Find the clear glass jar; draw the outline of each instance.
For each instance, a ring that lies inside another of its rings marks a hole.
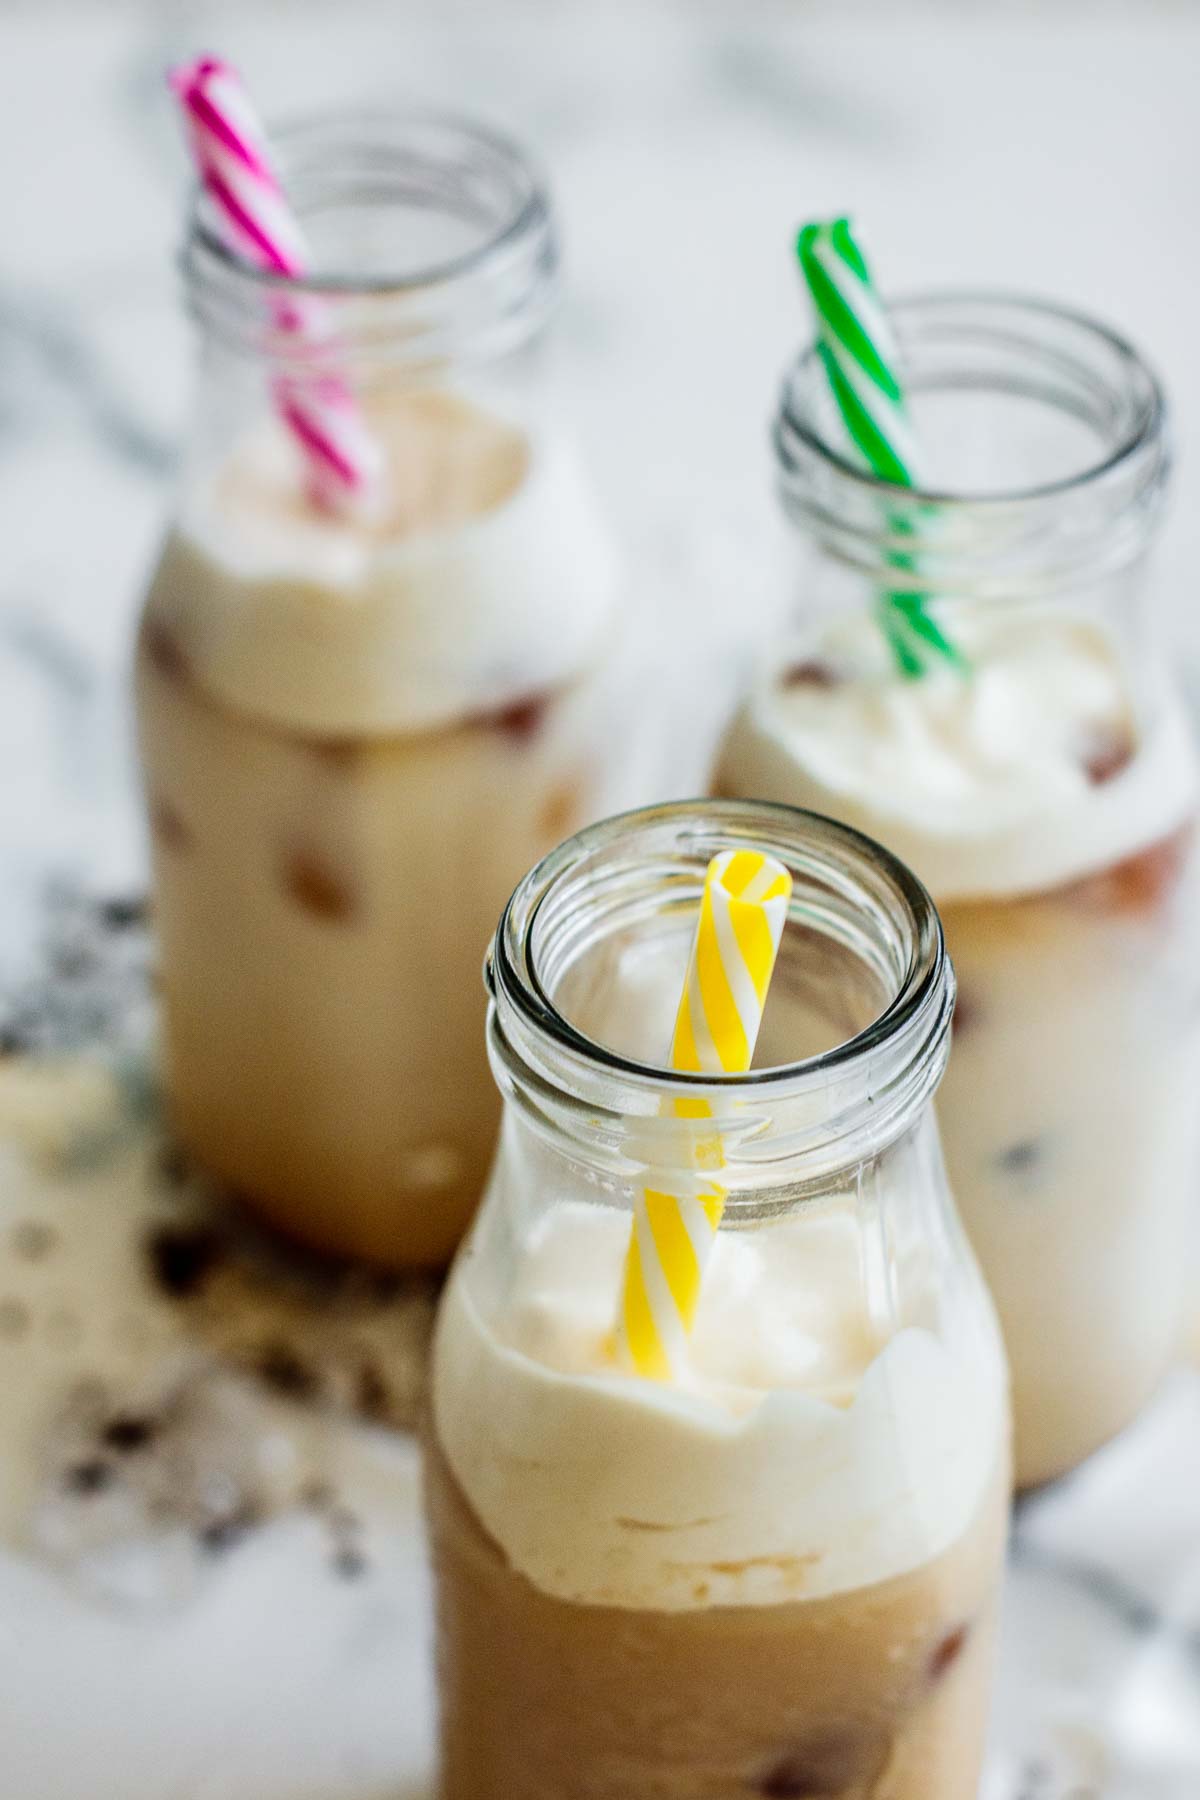
[[[171,1113],[195,1154],[278,1224],[317,1246],[398,1264],[446,1261],[478,1200],[499,1114],[483,1051],[478,967],[500,906],[529,863],[586,820],[649,797],[629,704],[613,551],[545,381],[544,339],[558,284],[558,242],[545,184],[517,146],[469,122],[418,115],[332,119],[277,134],[283,182],[310,240],[317,276],[283,287],[225,250],[202,197],[192,217],[183,266],[201,341],[198,406],[174,519],[147,601],[136,655],[140,742],[152,836]],[[326,358],[357,395],[386,462],[378,504],[338,518],[310,499],[302,457],[273,410],[271,390],[282,374],[311,379]],[[312,297],[332,326],[319,345],[280,328],[280,291]]]
[[[554,852],[519,886],[502,919],[488,964],[490,1057],[505,1100],[500,1151],[480,1214],[452,1274],[437,1325],[427,1481],[437,1590],[444,1800],[574,1800],[582,1788],[611,1800],[710,1794],[861,1796],[886,1773],[888,1800],[958,1800],[975,1791],[1009,1484],[1006,1382],[997,1326],[947,1193],[931,1102],[946,1054],[954,984],[932,902],[903,866],[854,831],[786,807],[695,802],[649,809],[590,828]],[[708,861],[735,846],[764,849],[792,870],[794,890],[752,1074],[712,1079],[663,1068]],[[705,1277],[684,1378],[667,1385],[624,1372],[613,1330],[637,1189],[686,1181],[710,1146],[713,1116],[720,1122],[726,1207]]]
[[[1162,395],[1136,351],[1100,324],[1037,301],[946,294],[899,303],[894,310],[914,418],[931,470],[930,490],[912,494],[880,483],[847,460],[815,354],[801,356],[784,383],[775,436],[781,495],[803,556],[795,635],[774,651],[724,746],[717,789],[813,806],[871,832],[914,868],[938,903],[960,983],[953,1054],[938,1104],[951,1184],[999,1308],[1013,1374],[1018,1480],[1027,1486],[1063,1473],[1121,1428],[1143,1405],[1175,1354],[1194,1205],[1200,1040],[1200,933],[1192,843],[1197,791],[1194,751],[1164,644],[1146,559],[1160,517],[1168,469]],[[870,617],[894,591],[916,593],[966,655],[965,669],[934,658],[917,680],[899,673]]]

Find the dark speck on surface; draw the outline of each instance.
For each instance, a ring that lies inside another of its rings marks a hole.
[[[131,1414],[114,1417],[102,1430],[101,1440],[106,1447],[121,1454],[132,1454],[144,1449],[153,1441],[157,1429],[154,1421],[148,1418]]]
[[[198,1539],[203,1550],[212,1555],[222,1554],[233,1548],[248,1532],[257,1520],[253,1509],[247,1506],[227,1516],[211,1520],[199,1530]]]
[[[116,896],[102,901],[98,908],[100,920],[105,927],[112,930],[125,930],[144,923],[148,916],[148,902],[145,896]]]
[[[113,1480],[113,1471],[110,1465],[101,1459],[93,1458],[74,1465],[67,1469],[63,1478],[64,1485],[69,1492],[82,1496],[97,1494],[107,1488]]]
[[[163,1226],[153,1230],[147,1237],[146,1248],[152,1274],[160,1289],[172,1297],[181,1299],[190,1298],[200,1291],[211,1274],[224,1258],[225,1246],[219,1234],[207,1226]]]
[[[333,1562],[334,1571],[340,1578],[348,1580],[361,1578],[367,1571],[368,1563],[364,1554],[357,1546],[343,1545],[338,1548],[334,1555]]]
[[[267,1345],[256,1358],[255,1368],[261,1379],[275,1391],[290,1398],[303,1399],[311,1396],[317,1385],[317,1377],[311,1366],[307,1364],[285,1343]]]
[[[1028,1176],[1035,1172],[1043,1160],[1044,1148],[1038,1139],[1026,1139],[1008,1146],[997,1155],[997,1162],[1002,1171],[1012,1176]]]

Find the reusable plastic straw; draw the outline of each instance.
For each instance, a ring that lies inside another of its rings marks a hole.
[[[900,359],[894,333],[847,218],[806,224],[798,234],[797,255],[817,316],[817,348],[848,435],[867,467],[880,479],[910,489],[920,485],[920,452],[909,421],[900,374]],[[909,676],[925,674],[931,654],[961,667],[964,658],[929,612],[924,595],[898,589],[881,595],[880,620],[900,669]],[[901,551],[889,558],[897,568],[912,569],[915,561]],[[898,533],[912,528],[896,515],[890,523]]]
[[[678,1010],[670,1056],[670,1067],[681,1072],[730,1073],[749,1070],[786,916],[792,882],[784,865],[758,851],[738,850],[721,854],[709,864],[685,984]],[[678,1376],[684,1364],[706,1264],[724,1210],[725,1192],[704,1170],[720,1170],[724,1159],[718,1130],[695,1153],[696,1173],[686,1192],[643,1188],[638,1195],[626,1263],[617,1338],[625,1365],[649,1379],[670,1380]],[[676,1100],[672,1111],[682,1120],[713,1117],[708,1100]]]
[[[223,60],[208,55],[170,73],[169,82],[180,103],[186,133],[201,183],[212,201],[217,227],[228,249],[258,269],[283,278],[303,278],[309,271],[308,250],[275,171],[266,136],[235,70]],[[272,383],[276,406],[304,455],[313,496],[321,506],[335,510],[361,506],[372,495],[379,477],[380,455],[346,379],[326,361],[331,332],[327,308],[313,295],[289,294],[282,284],[271,306],[276,328],[294,341],[297,353]],[[310,370],[303,366],[306,345],[319,354]]]

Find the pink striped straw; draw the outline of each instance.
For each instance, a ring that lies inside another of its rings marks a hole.
[[[302,278],[310,268],[307,248],[274,169],[265,134],[235,69],[216,57],[203,57],[169,74],[170,85],[180,101],[188,142],[202,183],[214,205],[220,230],[228,248],[258,269],[284,277]],[[377,483],[381,457],[347,381],[334,370],[279,374],[272,383],[275,403],[305,456],[313,497],[323,507],[340,510],[365,500]],[[272,304],[278,329],[317,344],[331,335],[326,309],[313,297],[291,298],[282,294]]]

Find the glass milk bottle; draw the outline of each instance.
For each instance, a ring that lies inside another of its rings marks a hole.
[[[332,350],[303,346],[305,379],[326,350],[357,395],[385,466],[378,504],[349,517],[322,510],[309,496],[302,454],[271,406],[298,343],[278,328],[280,284],[229,255],[199,201],[183,256],[190,306],[201,336],[199,404],[173,525],[147,600],[136,654],[141,753],[152,839],[171,1114],[185,1143],[274,1222],[317,1246],[394,1262],[433,1265],[448,1259],[482,1188],[499,1111],[483,1054],[478,968],[499,908],[524,868],[582,822],[647,796],[636,774],[612,552],[572,446],[545,393],[543,343],[557,288],[558,248],[549,199],[537,173],[512,143],[456,119],[366,116],[315,123],[278,136],[282,180],[312,245],[319,277],[286,287],[333,319]]]
[[[1194,751],[1162,640],[1145,560],[1160,517],[1168,466],[1162,397],[1133,348],[1095,321],[1036,302],[943,295],[895,307],[913,415],[936,490],[922,496],[886,486],[847,461],[814,353],[801,357],[786,380],[775,433],[782,498],[805,558],[797,634],[765,671],[725,744],[718,789],[809,805],[870,831],[917,871],[939,905],[960,985],[953,1052],[938,1108],[952,1187],[999,1308],[1013,1375],[1018,1480],[1028,1486],[1066,1471],[1132,1419],[1160,1380],[1176,1348],[1195,1197],[1200,1043],[1200,933],[1192,839],[1198,791]],[[897,672],[871,615],[889,591],[920,592],[968,661],[961,671],[936,658],[917,680]]]
[[[521,884],[505,912],[488,962],[490,1058],[505,1101],[500,1150],[483,1206],[444,1296],[435,1345],[428,1493],[437,1588],[443,1800],[563,1800],[705,1795],[858,1797],[885,1789],[890,1800],[963,1800],[976,1789],[1009,1483],[1006,1379],[996,1322],[948,1196],[930,1101],[945,1062],[954,985],[931,900],[902,866],[858,833],[785,807],[698,802],[653,808],[588,829],[547,857]],[[794,887],[753,1071],[747,1076],[680,1076],[664,1066],[709,858],[732,847],[764,850],[791,870]],[[625,1372],[614,1334],[636,1192],[649,1180],[669,1193],[704,1159],[719,1120],[726,1206],[707,1264],[683,1377],[666,1383]]]

